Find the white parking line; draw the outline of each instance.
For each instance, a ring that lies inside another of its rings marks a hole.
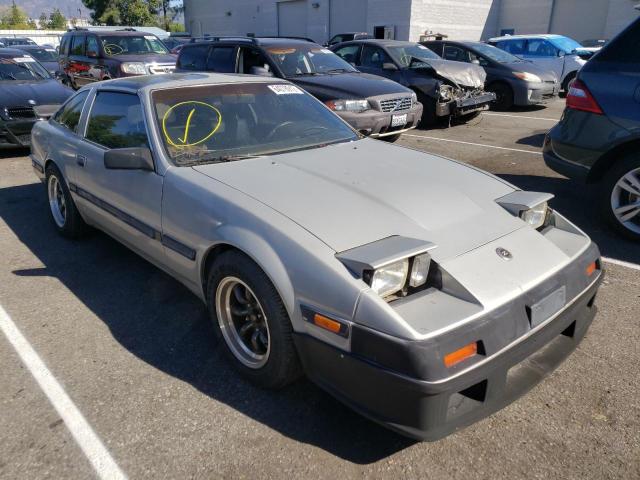
[[[640,265],[632,263],[607,257],[602,257],[602,261],[606,263],[612,264],[624,267],[631,269],[640,271]]]
[[[409,134],[406,133],[402,136],[411,137],[448,142],[458,143],[463,144],[503,150],[538,155],[542,155],[541,152],[529,150],[519,149],[476,143],[450,139],[446,139],[437,137],[425,136],[421,135]]]
[[[51,403],[64,422],[76,441],[95,470],[99,478],[105,480],[123,480],[127,478],[76,406],[20,331],[3,307],[0,304],[0,328]]]
[[[504,114],[491,112],[483,112],[483,115],[504,117],[519,118],[538,120],[548,121],[553,122],[557,122],[560,120],[558,119],[550,118],[519,115]]]

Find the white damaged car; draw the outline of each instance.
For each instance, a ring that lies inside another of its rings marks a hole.
[[[53,225],[61,234],[77,238],[88,224],[105,231],[186,285],[205,302],[230,359],[244,377],[266,388],[283,387],[303,374],[367,417],[412,437],[434,440],[492,413],[528,390],[559,364],[583,338],[595,314],[594,298],[603,275],[598,249],[587,236],[547,204],[552,195],[521,191],[490,174],[448,159],[362,137],[318,100],[286,81],[272,78],[196,73],[128,78],[98,83],[81,89],[48,121],[37,122],[33,130],[32,162],[35,172],[45,183]]]

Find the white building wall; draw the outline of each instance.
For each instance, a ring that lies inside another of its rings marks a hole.
[[[516,34],[533,34],[548,33],[553,0],[502,0],[499,15],[499,26],[496,33],[499,34],[501,29],[514,29]]]
[[[411,25],[409,40],[418,41],[420,36],[426,32],[441,33],[447,34],[450,39],[469,40],[477,40],[494,35],[497,24],[499,0],[412,0]]]
[[[633,8],[636,5],[640,5],[640,0],[609,0],[609,6],[606,21],[603,30],[603,38],[611,38],[621,31],[632,22],[632,21],[640,16],[640,11]]]

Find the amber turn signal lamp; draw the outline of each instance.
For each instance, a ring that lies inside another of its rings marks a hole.
[[[474,342],[444,356],[444,363],[446,367],[450,367],[459,363],[466,359],[476,355],[478,351],[478,347],[477,342]]]
[[[336,321],[319,314],[315,314],[313,318],[313,323],[317,326],[324,329],[328,330],[334,333],[339,334],[341,330],[341,324]]]
[[[591,276],[597,269],[597,265],[595,261],[593,262],[587,266],[586,270],[586,274],[587,276]]]

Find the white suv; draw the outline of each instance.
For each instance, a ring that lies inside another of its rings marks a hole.
[[[488,39],[488,43],[527,60],[543,68],[554,71],[561,82],[562,89],[567,92],[569,83],[594,52],[586,49],[576,41],[568,37],[550,34],[543,35],[510,35]]]

